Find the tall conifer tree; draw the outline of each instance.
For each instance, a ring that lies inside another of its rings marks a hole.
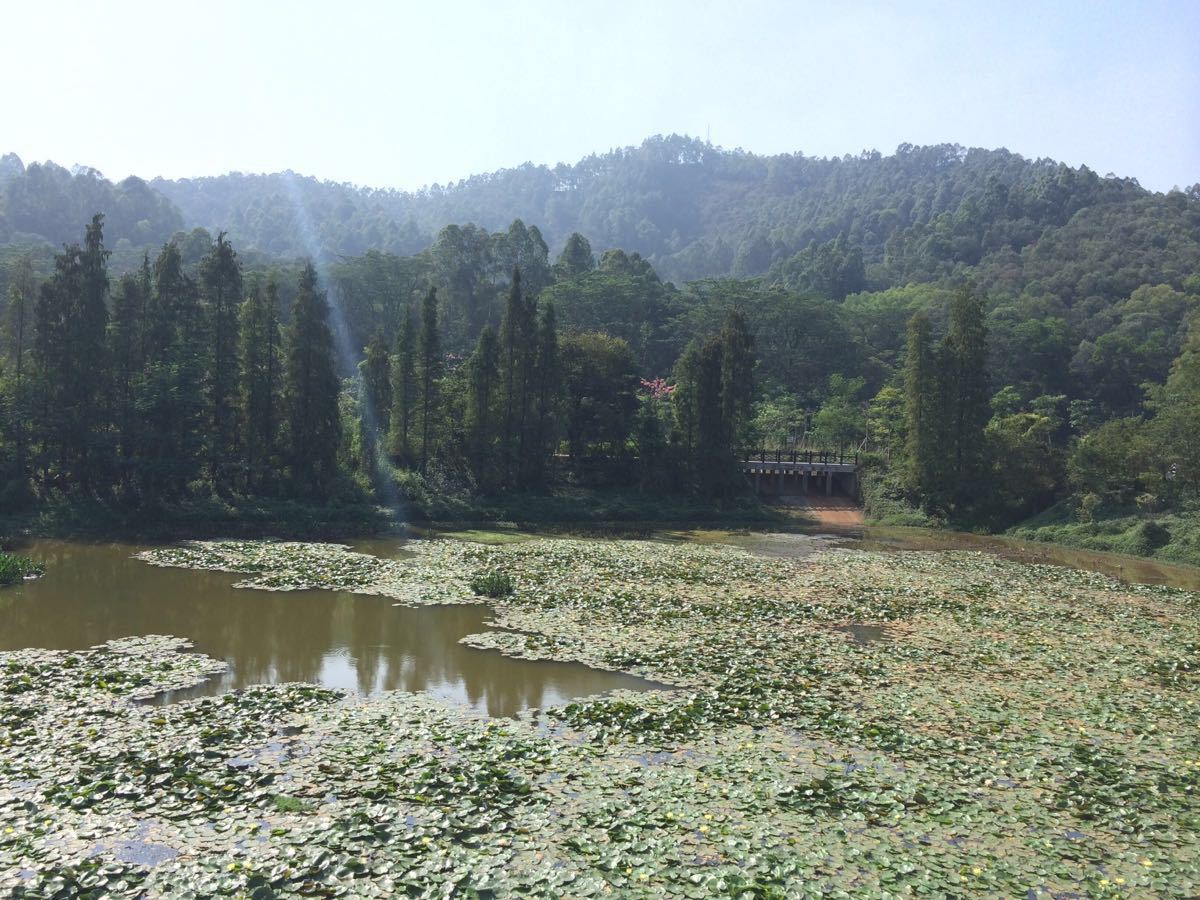
[[[209,464],[213,481],[220,487],[227,479],[225,473],[236,445],[236,418],[238,315],[242,291],[242,272],[235,252],[222,231],[200,266],[200,277],[207,306],[211,338],[211,360],[208,379],[208,403],[212,425],[209,437]]]
[[[12,395],[8,429],[14,445],[14,474],[22,479],[25,475],[25,462],[28,427],[27,420],[32,411],[29,400],[28,360],[34,321],[34,280],[31,260],[27,254],[18,259],[10,286],[8,309],[5,323],[8,341],[8,354],[12,367]]]
[[[155,265],[155,309],[152,322],[157,334],[153,369],[150,402],[159,430],[157,438],[157,464],[172,492],[182,494],[201,471],[206,437],[206,402],[204,380],[208,364],[208,342],[198,288],[194,280],[185,272],[180,248],[173,241],[164,247]]]
[[[520,479],[522,468],[522,451],[526,437],[524,429],[528,418],[529,382],[533,349],[534,311],[536,307],[533,301],[527,303],[523,297],[520,269],[514,269],[506,306],[501,321],[499,341],[503,397],[502,402],[501,446],[506,484],[511,485]]]
[[[246,483],[251,489],[261,490],[272,481],[272,461],[276,453],[279,397],[279,333],[277,288],[273,281],[269,282],[265,297],[256,279],[241,307],[239,345],[239,401],[241,413],[243,440],[241,444],[246,473]]]
[[[392,378],[392,407],[390,417],[390,446],[392,456],[402,465],[412,465],[411,430],[416,394],[415,336],[411,309],[406,306],[397,334],[391,366]]]
[[[949,330],[941,348],[943,381],[941,392],[944,398],[948,485],[951,500],[960,511],[979,503],[987,489],[987,464],[984,431],[991,415],[986,367],[987,350],[985,316],[982,298],[969,286],[959,291],[951,302]]]
[[[753,413],[754,391],[754,369],[756,361],[754,351],[754,340],[743,314],[735,310],[728,314],[720,335],[721,347],[721,401],[723,426],[722,451],[731,454],[742,439]]]
[[[147,303],[146,284],[140,272],[123,274],[113,298],[113,309],[109,333],[109,343],[112,371],[112,400],[119,452],[121,480],[127,482],[131,475],[139,443],[139,420],[136,403],[144,368],[142,331]]]
[[[107,297],[109,284],[107,269],[108,252],[103,245],[103,215],[96,215],[87,227],[83,247],[71,245],[55,257],[55,273],[43,287],[35,308],[36,336],[34,348],[42,390],[42,438],[49,457],[56,462],[63,487],[89,490],[97,473],[104,409],[100,402],[106,368]]]
[[[318,290],[316,270],[309,261],[301,273],[298,290],[292,309],[292,321],[287,331],[284,387],[289,427],[288,457],[293,490],[302,495],[318,496],[327,492],[337,470],[337,455],[341,437],[341,421],[339,409],[339,381],[337,377],[332,335],[328,323],[328,307],[324,292]]]
[[[491,453],[494,440],[494,412],[497,390],[499,351],[495,329],[486,325],[481,332],[474,351],[468,363],[468,400],[466,410],[466,438],[467,450],[477,484],[486,489],[491,483]]]
[[[365,349],[364,359],[360,364],[360,373],[367,402],[374,420],[373,424],[385,437],[389,432],[392,401],[392,386],[391,361],[382,331],[377,329]]]
[[[421,429],[421,471],[425,473],[436,433],[435,429],[438,415],[440,381],[443,369],[443,362],[438,329],[438,314],[436,288],[431,287],[422,302],[421,323],[417,344],[417,370],[418,398]]]
[[[941,409],[936,361],[932,345],[929,319],[922,313],[917,313],[908,322],[904,372],[906,433],[905,478],[909,490],[932,502],[937,494],[943,466],[939,463],[944,451],[939,438]]]
[[[534,402],[535,406],[533,448],[531,456],[530,483],[536,486],[542,484],[545,478],[545,465],[556,444],[556,416],[562,389],[556,314],[554,304],[548,301],[543,310],[538,324],[534,364]]]

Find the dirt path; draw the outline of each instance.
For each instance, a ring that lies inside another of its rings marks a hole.
[[[778,498],[774,504],[799,510],[814,520],[820,525],[842,528],[849,526],[862,526],[864,521],[862,510],[850,498],[834,496],[827,497],[810,495],[806,497],[790,497]]]

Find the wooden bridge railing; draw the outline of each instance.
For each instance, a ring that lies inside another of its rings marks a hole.
[[[784,464],[783,463],[797,464],[844,465],[858,465],[858,453],[855,451],[848,454],[844,451],[822,451],[810,450],[790,451],[761,449],[757,450],[744,449],[737,451],[737,458],[744,463],[754,462]]]

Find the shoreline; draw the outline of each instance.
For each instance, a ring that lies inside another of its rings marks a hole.
[[[591,494],[575,495],[529,495],[501,498],[502,509],[481,501],[471,510],[420,511],[408,521],[396,521],[384,507],[363,503],[319,506],[289,501],[230,502],[192,501],[171,508],[133,509],[95,502],[0,518],[0,549],[13,549],[38,538],[153,543],[222,538],[334,541],[393,537],[405,534],[490,533],[625,538],[647,538],[661,532],[727,531],[733,533],[831,534],[887,549],[976,549],[1015,559],[1084,568],[1145,583],[1172,583],[1200,590],[1200,567],[1187,562],[1083,547],[1066,542],[1033,540],[1017,533],[980,534],[952,529],[886,525],[870,520],[846,498],[816,498],[777,505],[742,505],[734,508],[697,504],[685,498],[608,497],[614,505],[602,508]],[[525,515],[513,515],[528,500]],[[620,507],[641,500],[640,506]]]

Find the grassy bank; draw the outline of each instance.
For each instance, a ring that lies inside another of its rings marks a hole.
[[[1080,522],[1073,503],[1064,502],[1009,530],[1008,534],[1026,540],[1055,543],[1090,550],[1120,553],[1200,566],[1200,508],[1153,514],[1130,510],[1116,510],[1094,516],[1091,522]]]
[[[862,490],[866,523],[870,526],[948,529],[978,534],[992,534],[1090,551],[1125,555],[1200,566],[1200,506],[1195,505],[1170,512],[1147,513],[1133,508],[1097,510],[1090,521],[1080,522],[1077,504],[1072,499],[1065,500],[1036,516],[1009,528],[996,530],[969,522],[956,522],[931,515],[911,503],[895,474],[879,463],[871,465],[869,460],[862,477]]]

